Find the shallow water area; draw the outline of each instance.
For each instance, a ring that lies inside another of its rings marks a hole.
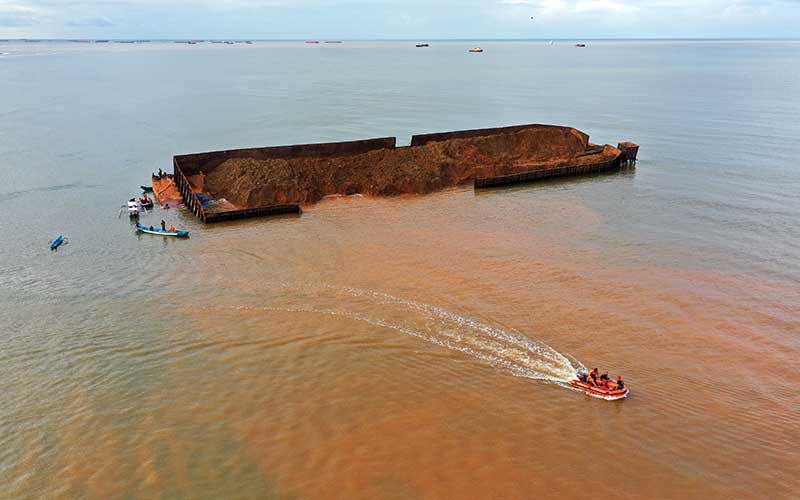
[[[434,44],[423,52],[399,43],[357,43],[320,47],[265,42],[231,47],[156,43],[139,46],[0,45],[0,172],[7,181],[0,195],[0,351],[0,498],[585,498],[587,490],[598,498],[791,498],[798,489],[798,395],[792,369],[800,353],[800,214],[797,134],[800,43],[596,42],[580,52],[568,44],[484,43],[480,60],[467,54],[470,42]],[[138,234],[117,210],[158,167],[167,169],[172,153],[429,132],[531,122],[572,125],[591,134],[594,143],[630,139],[643,145],[636,170],[480,192],[466,185],[425,196],[336,196],[304,209],[304,214],[203,226],[184,210],[158,210],[142,219],[192,231],[186,240]],[[632,393],[625,401],[607,402],[586,396],[563,383],[583,365],[623,375]],[[71,241],[54,253],[46,247],[61,232]],[[609,62],[626,60],[623,74]]]

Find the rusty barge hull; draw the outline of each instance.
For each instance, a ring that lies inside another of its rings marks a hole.
[[[476,178],[474,182],[474,188],[477,189],[500,187],[517,184],[528,183],[554,178],[578,176],[617,171],[622,166],[618,158],[610,161],[578,166],[568,166],[545,168],[531,170],[515,174],[483,178]]]
[[[376,196],[388,196],[407,193],[427,193],[467,182],[473,183],[476,188],[493,187],[552,178],[612,171],[624,164],[635,162],[638,146],[632,143],[621,143],[616,147],[591,144],[588,135],[573,128],[549,125],[521,125],[508,127],[415,135],[408,146],[396,147],[397,138],[389,137],[355,141],[227,150],[174,156],[173,161],[175,184],[185,205],[201,220],[206,223],[289,213],[301,213],[301,205],[315,203],[327,195],[359,193]]]

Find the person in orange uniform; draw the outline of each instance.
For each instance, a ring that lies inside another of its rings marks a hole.
[[[589,378],[588,376],[589,381],[592,385],[597,386],[598,384],[598,373],[599,373],[597,368],[594,368],[589,374]]]
[[[169,229],[169,232],[176,232],[176,227],[175,229],[174,225],[171,225]]]

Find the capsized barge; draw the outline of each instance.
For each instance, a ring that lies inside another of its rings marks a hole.
[[[409,193],[422,194],[469,182],[477,188],[493,187],[548,178],[611,171],[635,162],[639,146],[632,143],[621,143],[617,146],[591,144],[587,134],[570,127],[546,125],[523,125],[509,127],[414,135],[409,146],[397,147],[395,136],[356,141],[229,150],[175,156],[173,160],[175,185],[185,204],[200,220],[206,223],[260,216],[301,212],[301,205],[314,203],[329,195],[358,193],[376,196],[388,196]]]

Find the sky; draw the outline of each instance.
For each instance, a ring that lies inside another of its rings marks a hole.
[[[362,39],[522,38],[800,38],[800,0],[370,0],[17,0],[0,0],[0,38],[239,38],[272,39],[333,38],[345,40]]]

